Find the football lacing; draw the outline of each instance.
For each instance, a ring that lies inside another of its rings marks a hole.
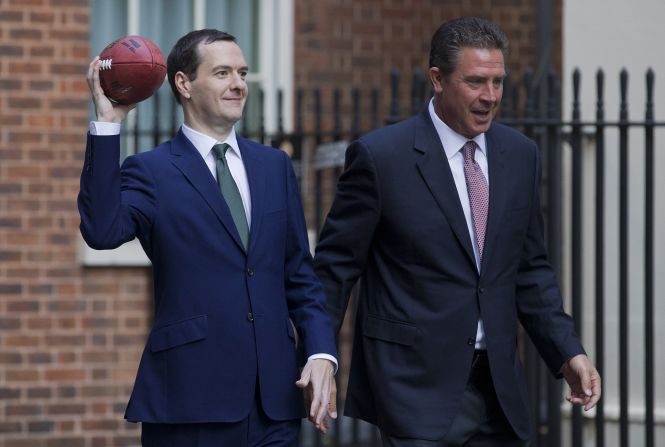
[[[111,69],[112,63],[112,59],[103,59],[105,60],[101,60],[101,64],[100,69],[102,70],[106,70]]]

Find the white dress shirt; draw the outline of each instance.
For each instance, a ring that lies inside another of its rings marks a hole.
[[[215,145],[225,143],[230,146],[226,153],[226,160],[231,174],[237,186],[241,196],[245,213],[251,233],[251,198],[247,176],[238,144],[234,127],[233,127],[225,141],[220,141],[195,130],[184,124],[181,127],[184,134],[190,141],[198,151],[213,175],[217,179],[216,164],[216,160],[211,148]]]
[[[217,144],[225,143],[229,145],[230,149],[226,151],[226,157],[230,172],[237,186],[241,196],[251,235],[251,196],[246,171],[243,163],[234,127],[225,141],[219,141],[182,124],[182,131],[198,151],[215,179],[217,178],[215,157],[212,153],[212,147]],[[121,127],[120,123],[113,123],[93,121],[89,125],[90,135],[116,135],[120,133]],[[323,353],[317,353],[308,357],[308,360],[323,358],[333,362],[335,373],[336,373],[338,365],[336,358],[330,355]]]
[[[461,150],[463,146],[469,139],[454,131],[439,118],[434,109],[434,98],[429,102],[429,112],[444,149],[453,177],[464,214],[472,244],[477,268],[480,272],[480,261],[479,250],[475,233],[463,165],[464,159]],[[478,146],[475,152],[475,159],[489,183],[486,140],[484,133],[472,138]],[[482,318],[478,320],[475,349],[486,349]]]

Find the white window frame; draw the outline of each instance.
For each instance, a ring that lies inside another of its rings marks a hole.
[[[268,133],[277,131],[277,92],[280,88],[283,93],[282,113],[284,130],[289,133],[293,128],[292,108],[293,104],[293,61],[294,39],[294,0],[259,0],[258,6],[259,22],[258,38],[259,56],[259,70],[248,73],[247,81],[259,83],[264,92],[263,110],[265,119],[265,128]],[[149,266],[150,262],[136,239],[112,250],[93,250],[79,237],[80,248],[79,253],[80,263],[85,266],[133,266],[140,267]],[[140,21],[140,0],[128,0],[127,34],[138,34]],[[201,29],[205,27],[206,2],[215,0],[194,0],[193,29]],[[136,118],[132,111],[127,118],[127,125],[131,128]],[[135,148],[129,146],[128,153],[135,153]]]

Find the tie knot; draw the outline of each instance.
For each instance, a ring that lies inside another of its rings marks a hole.
[[[475,141],[469,140],[464,145],[462,149],[463,153],[464,161],[469,161],[467,160],[473,161],[475,156],[475,151],[477,147],[477,145]]]
[[[212,151],[214,155],[217,159],[223,159],[225,158],[225,154],[228,149],[231,146],[226,143],[221,143],[223,144],[217,144],[212,147]]]

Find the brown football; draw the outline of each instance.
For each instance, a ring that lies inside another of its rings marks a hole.
[[[163,55],[158,46],[148,39],[137,35],[130,35],[119,39],[108,45],[100,54],[101,65],[100,74],[100,82],[106,96],[117,103],[125,105],[134,104],[144,100],[153,95],[164,82],[166,73],[166,64]]]

